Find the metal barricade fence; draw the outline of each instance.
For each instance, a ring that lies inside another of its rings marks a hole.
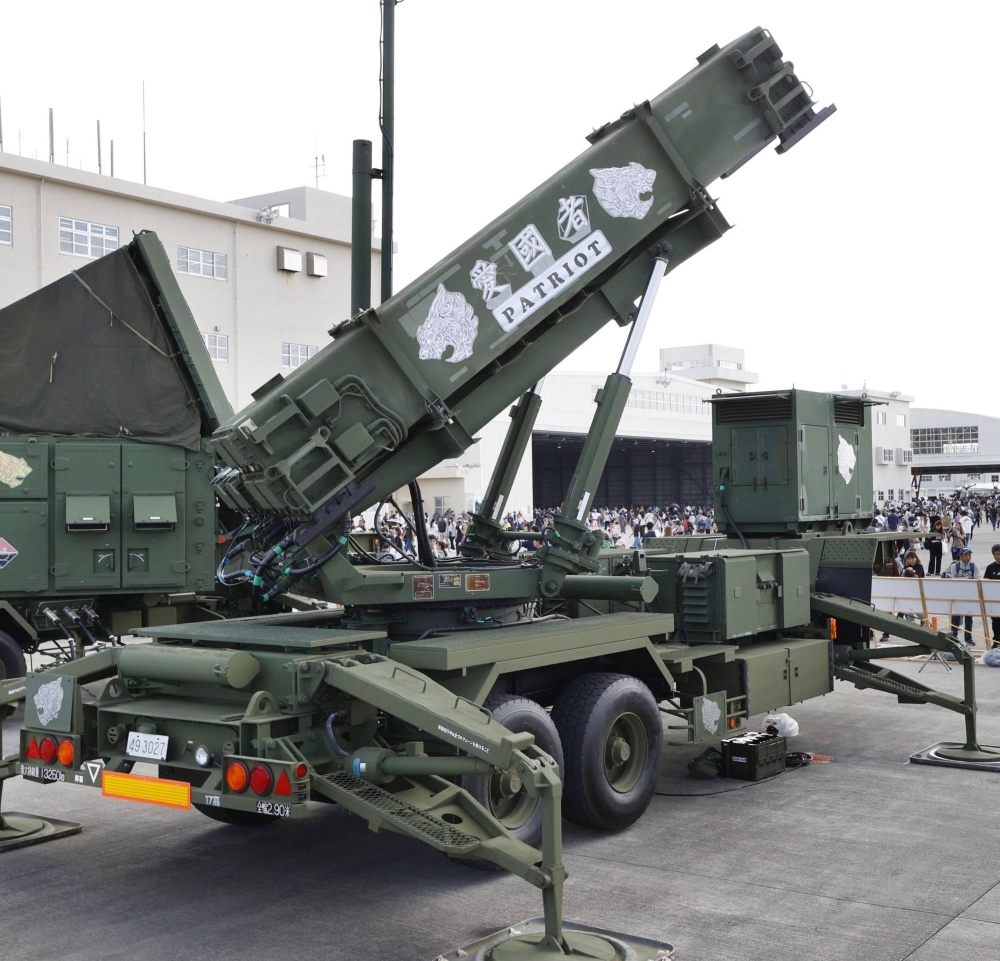
[[[925,625],[933,626],[936,618],[938,630],[949,630],[951,617],[973,616],[976,647],[990,648],[993,635],[990,618],[1000,617],[1000,580],[927,577],[923,578],[872,576],[872,603],[877,610],[898,614],[917,615]]]

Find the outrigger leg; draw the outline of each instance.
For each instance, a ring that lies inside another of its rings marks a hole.
[[[669,957],[670,946],[638,938],[564,923],[561,803],[562,783],[554,760],[535,746],[531,735],[511,733],[481,708],[445,689],[426,676],[379,655],[361,653],[324,662],[324,682],[338,691],[375,706],[410,726],[460,748],[461,756],[427,756],[416,743],[402,753],[379,746],[361,747],[345,758],[339,771],[312,775],[313,789],[368,820],[373,830],[386,829],[413,836],[455,857],[488,860],[522,877],[541,890],[544,918],[517,928],[508,928],[454,954],[479,961],[528,961],[571,957],[615,961],[633,961],[638,957]],[[461,788],[443,778],[460,774],[487,774],[497,770],[504,772],[542,805],[542,850],[536,849],[513,837],[500,822]],[[397,793],[385,790],[392,783]],[[407,783],[401,790],[397,778]]]
[[[912,762],[1000,771],[1000,747],[979,744],[977,731],[974,658],[968,648],[942,631],[937,631],[874,609],[866,602],[824,594],[812,594],[811,607],[823,614],[894,635],[908,641],[910,645],[874,649],[835,647],[834,674],[838,679],[849,681],[860,688],[869,688],[896,695],[900,703],[930,703],[958,713],[965,718],[966,742],[939,742],[910,756]],[[914,679],[885,667],[875,667],[871,661],[934,653],[950,653],[963,668],[964,688],[962,697],[934,690]]]

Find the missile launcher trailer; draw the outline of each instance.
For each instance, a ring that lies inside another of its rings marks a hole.
[[[72,656],[93,643],[140,628],[190,619],[216,595],[217,513],[214,487],[215,458],[206,445],[209,435],[233,413],[157,236],[144,231],[118,251],[79,267],[68,275],[0,311],[4,348],[0,356],[0,375],[6,388],[0,406],[0,662],[7,678],[25,674],[24,652],[44,646],[46,652]]]
[[[26,724],[7,771],[37,781],[99,785],[108,796],[197,808],[215,819],[249,826],[299,816],[309,800],[334,801],[380,828],[415,837],[452,856],[500,865],[543,891],[544,930],[500,937],[477,955],[494,961],[531,957],[632,957],[625,936],[567,930],[562,921],[561,796],[567,818],[602,829],[624,827],[642,815],[654,790],[667,716],[682,743],[720,737],[757,712],[828,692],[835,676],[896,693],[901,701],[941,703],[967,717],[969,750],[976,750],[974,698],[950,698],[872,668],[866,636],[838,623],[892,627],[919,649],[955,649],[971,684],[969,657],[943,635],[874,614],[852,587],[868,575],[876,541],[849,531],[863,514],[870,421],[860,401],[849,430],[840,428],[837,397],[784,392],[780,422],[759,409],[761,395],[716,400],[719,506],[732,514],[726,536],[667,540],[630,553],[605,551],[584,522],[631,386],[629,372],[654,298],[664,276],[729,229],[706,186],[735,171],[776,138],[783,153],[833,111],[817,111],[769,33],[757,28],[724,48],[714,47],[675,85],[590,135],[591,148],[396,296],[332,329],[333,342],[286,378],[277,377],[254,393],[254,403],[216,430],[210,445],[226,466],[214,480],[219,499],[274,535],[266,548],[236,538],[223,563],[223,577],[248,580],[263,601],[293,589],[339,603],[341,609],[145,629],[150,644],[113,649],[0,687],[0,703],[26,699]],[[594,420],[560,513],[527,560],[512,558],[500,518],[539,405],[539,378],[610,320],[631,328],[622,359],[596,398]],[[475,432],[513,401],[511,428],[479,514],[458,558],[437,561],[429,552],[418,487],[412,485],[419,556],[382,564],[352,538],[349,518],[473,443]],[[846,497],[829,472],[854,457],[858,478]],[[140,760],[160,766],[157,779],[131,771]]]

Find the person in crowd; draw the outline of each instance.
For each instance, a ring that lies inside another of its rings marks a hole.
[[[984,579],[995,580],[1000,580],[1000,544],[994,544],[991,550],[993,561],[987,565],[983,573]],[[992,640],[991,647],[995,647],[1000,646],[1000,616],[991,616]]]
[[[923,578],[925,574],[923,566],[916,551],[912,550],[907,550],[903,558],[902,576],[906,576]]]
[[[926,545],[929,555],[928,573],[932,575],[941,573],[943,550],[943,539],[945,535],[943,523],[941,517],[933,516],[931,520],[930,533],[939,534],[939,538],[927,538]]]
[[[951,547],[951,551],[953,562],[958,560],[961,550],[966,544],[965,530],[958,518],[955,518],[948,530],[948,536]]]
[[[950,567],[943,577],[978,579],[980,575],[978,567],[972,560],[972,551],[970,547],[961,547],[959,557]],[[964,616],[964,642],[969,647],[973,647],[972,633],[973,619],[972,615],[955,615],[950,618],[951,634],[953,639],[958,640],[958,631]]]

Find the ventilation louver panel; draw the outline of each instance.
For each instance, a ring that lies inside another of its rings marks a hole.
[[[834,414],[835,424],[845,426],[864,426],[864,405],[860,401],[837,399],[834,403]]]
[[[790,396],[765,396],[757,397],[752,396],[745,398],[715,402],[717,424],[726,424],[767,420],[789,420],[792,416],[792,400]]]

